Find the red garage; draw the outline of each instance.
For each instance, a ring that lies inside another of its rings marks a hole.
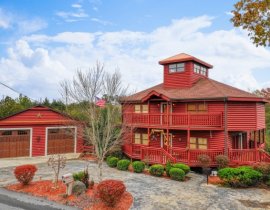
[[[78,153],[81,151],[83,143],[82,136],[77,122],[69,117],[55,110],[39,105],[4,118],[0,120],[0,158],[17,157],[24,157],[43,156],[55,154],[74,153]]]

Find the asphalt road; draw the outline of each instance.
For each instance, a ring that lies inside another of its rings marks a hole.
[[[31,196],[24,194],[13,192],[6,190],[7,189],[0,188],[0,210],[75,210],[78,208],[74,208],[58,204],[44,199]]]

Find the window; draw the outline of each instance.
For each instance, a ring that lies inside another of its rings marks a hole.
[[[142,105],[142,113],[148,113],[148,105]]]
[[[207,104],[203,103],[196,103],[198,104],[194,103],[189,103],[191,104],[187,104],[187,111],[190,112],[206,112],[207,110]]]
[[[188,104],[188,109],[187,107],[188,111],[196,111],[196,104]]]
[[[207,149],[207,147],[208,139],[206,138],[201,138],[191,137],[190,140],[190,149]]]
[[[194,64],[194,71],[195,73],[200,74],[206,76],[207,72],[207,68],[198,64]]]
[[[141,144],[141,137],[140,133],[135,133],[134,136],[134,143],[137,144]]]
[[[12,135],[12,131],[10,130],[6,130],[8,131],[3,131],[2,134],[4,136]]]
[[[134,142],[135,144],[139,144],[148,145],[148,134],[141,133],[143,134],[139,133],[134,133]]]
[[[135,114],[136,113],[148,113],[148,105],[146,104],[141,104],[143,105],[139,104],[136,104],[134,107]]]
[[[18,135],[28,135],[28,130],[19,130],[18,133]]]
[[[135,113],[140,113],[141,111],[141,106],[140,105],[136,105],[134,106],[135,110]]]
[[[182,72],[185,70],[185,63],[176,63],[174,64],[170,64],[169,67],[169,73]]]
[[[144,145],[148,145],[148,134],[142,134],[142,144]]]

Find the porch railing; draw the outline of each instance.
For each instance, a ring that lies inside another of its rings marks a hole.
[[[207,113],[197,114],[179,113],[175,113],[167,115],[168,114],[154,114],[132,113],[124,113],[123,117],[124,123],[129,124],[151,125],[161,125],[174,126],[178,126],[205,127],[223,127],[223,114],[221,113]]]
[[[185,163],[191,166],[199,166],[198,155],[208,155],[211,159],[211,166],[217,166],[216,160],[216,156],[225,154],[223,149],[207,150],[190,150],[182,148],[172,148],[168,151],[164,150],[163,148],[149,147],[145,145],[134,144],[132,145],[127,145],[123,146],[123,149],[126,154],[132,158],[142,160],[151,164],[159,163],[160,164],[164,164],[168,161],[173,162],[171,163],[180,162]],[[245,149],[241,150],[237,149],[228,149],[228,155],[231,165],[240,164],[248,164],[262,161],[263,162],[270,162],[270,155],[262,150],[250,149]]]

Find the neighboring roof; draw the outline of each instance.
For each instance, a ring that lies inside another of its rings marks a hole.
[[[179,62],[190,61],[195,61],[209,68],[213,68],[213,66],[212,65],[205,62],[197,58],[190,55],[183,53],[179,53],[181,54],[178,54],[174,56],[164,59],[160,61],[159,60],[159,64],[163,65],[166,64]]]
[[[41,105],[37,105],[21,111],[8,116],[4,117],[0,119],[0,125],[21,124],[19,123],[28,124],[61,124],[71,122],[75,122],[76,120],[65,114],[45,106]],[[31,115],[17,118],[18,115],[21,115],[29,111],[36,111],[40,112],[45,111],[50,111],[55,113],[60,117],[53,117],[53,118],[50,116],[47,117],[46,115],[43,117],[42,113],[40,117],[35,117]]]
[[[212,99],[218,99],[230,98],[234,100],[244,101],[242,100],[251,101],[264,101],[264,99],[256,95],[233,87],[216,81],[208,78],[200,78],[192,87],[174,88],[164,88],[163,83],[150,88],[127,97],[122,100],[131,102],[134,101],[145,101],[153,95],[157,96],[161,98],[167,98],[170,100],[186,100],[199,99],[203,100]]]

